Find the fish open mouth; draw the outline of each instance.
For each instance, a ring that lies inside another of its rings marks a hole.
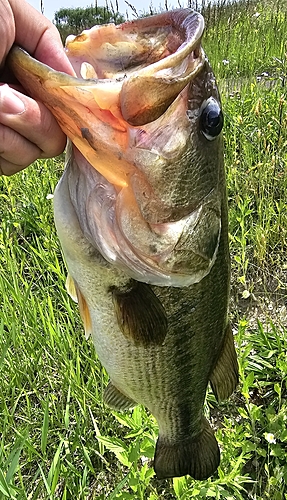
[[[100,172],[108,181],[117,186],[122,187],[129,185],[129,177],[134,171],[134,166],[124,158],[123,152],[129,147],[129,133],[131,128],[145,125],[159,118],[168,108],[184,88],[200,71],[205,61],[205,56],[200,44],[205,22],[201,15],[188,9],[183,9],[133,21],[117,26],[113,24],[97,26],[75,37],[68,37],[66,44],[66,52],[77,74],[76,78],[54,70],[34,59],[19,47],[14,47],[9,55],[10,64],[16,77],[33,97],[41,100],[53,113],[62,129],[92,166]]]
[[[210,184],[203,180],[203,189],[195,190],[193,200],[189,191],[183,202],[181,183],[176,188],[172,176],[190,178],[186,184],[190,190],[194,165],[191,138],[191,120],[187,113],[189,99],[198,98],[205,87],[206,59],[201,43],[204,26],[203,16],[189,9],[180,9],[114,26],[114,24],[96,26],[75,37],[67,37],[66,52],[75,70],[76,77],[56,71],[33,58],[19,47],[14,47],[9,56],[9,63],[15,75],[32,97],[41,100],[53,113],[63,131],[73,143],[73,151],[67,154],[70,159],[68,179],[70,193],[83,233],[107,261],[117,265],[137,280],[157,285],[186,286],[199,281],[208,274],[215,261],[221,233],[220,200],[216,183],[217,176],[216,169]],[[200,89],[191,97],[188,89],[193,85],[202,70],[203,75]],[[168,183],[162,182],[162,173],[168,170],[172,172]],[[210,189],[215,195],[209,196]]]

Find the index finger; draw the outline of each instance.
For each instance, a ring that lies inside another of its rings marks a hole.
[[[59,33],[56,28],[45,16],[40,13],[24,0],[20,2],[16,0],[10,0],[10,4],[12,8],[14,16],[16,31],[15,38],[15,42],[26,50],[37,59],[57,70],[70,74],[74,74],[72,67],[65,54]]]

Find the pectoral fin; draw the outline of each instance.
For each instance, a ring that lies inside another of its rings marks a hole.
[[[78,302],[77,294],[75,284],[73,279],[69,273],[67,275],[66,282],[65,286],[68,293],[72,299],[73,300],[76,302]]]
[[[113,385],[111,381],[110,380],[104,392],[104,402],[110,407],[116,410],[125,410],[133,408],[138,403],[136,403],[131,399],[126,396]]]
[[[222,348],[219,358],[210,377],[210,381],[213,393],[219,402],[229,397],[235,389],[238,383],[239,378],[237,357],[235,349],[232,331],[230,323],[228,323],[226,330]]]
[[[116,314],[119,326],[125,337],[130,340],[136,345],[142,345],[147,346],[151,344],[162,345],[167,332],[167,319],[165,311],[160,301],[153,292],[150,286],[143,283],[132,281],[129,289],[124,291],[114,288],[111,290]]]

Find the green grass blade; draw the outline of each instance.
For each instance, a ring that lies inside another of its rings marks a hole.
[[[43,455],[45,456],[46,454],[47,441],[48,437],[49,419],[49,395],[47,395],[46,401],[45,403],[44,416],[42,428],[41,439],[41,450]]]

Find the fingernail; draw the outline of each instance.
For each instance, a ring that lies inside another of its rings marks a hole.
[[[13,91],[7,84],[3,84],[5,85],[0,86],[0,112],[6,114],[15,115],[22,114],[25,110],[25,106],[21,99],[17,96],[16,91]]]

